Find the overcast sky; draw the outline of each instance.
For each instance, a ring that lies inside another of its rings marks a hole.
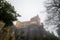
[[[7,0],[13,5],[14,5],[15,8],[17,12],[18,13],[23,17],[18,18],[19,21],[26,21],[31,19],[29,18],[36,16],[38,14],[42,22],[44,21],[46,17],[46,13],[44,13],[45,10],[44,3],[45,0]],[[43,11],[44,12],[42,12],[42,11]]]

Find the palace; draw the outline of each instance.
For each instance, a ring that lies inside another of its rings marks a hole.
[[[18,28],[23,26],[24,27],[28,25],[34,24],[39,25],[40,25],[40,19],[38,15],[30,19],[30,21],[26,21],[22,22],[18,21],[16,23],[16,27]]]

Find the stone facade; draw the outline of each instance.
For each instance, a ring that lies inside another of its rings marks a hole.
[[[4,27],[5,23],[2,21],[0,21],[0,30]]]
[[[24,27],[28,25],[33,24],[40,25],[40,19],[38,15],[30,19],[30,21],[26,21],[22,22],[18,21],[16,22],[16,26],[17,28],[23,26]]]

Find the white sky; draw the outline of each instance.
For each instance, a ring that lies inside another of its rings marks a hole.
[[[43,22],[46,17],[46,13],[45,13],[41,11],[45,11],[45,8],[43,2],[46,0],[7,0],[13,5],[14,5],[15,8],[17,12],[18,13],[23,17],[19,17],[18,20],[21,21],[26,21],[30,19],[32,17],[37,15],[38,14],[42,22]]]

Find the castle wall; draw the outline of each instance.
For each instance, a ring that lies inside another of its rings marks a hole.
[[[16,26],[17,27],[22,27],[23,26],[24,27],[28,25],[33,24],[40,25],[40,20],[39,16],[36,16],[30,19],[32,20],[29,21],[21,22],[17,21]]]
[[[16,25],[17,28],[22,26],[22,23],[18,21],[17,20]]]
[[[0,21],[0,31],[5,25],[6,24],[2,21]]]

